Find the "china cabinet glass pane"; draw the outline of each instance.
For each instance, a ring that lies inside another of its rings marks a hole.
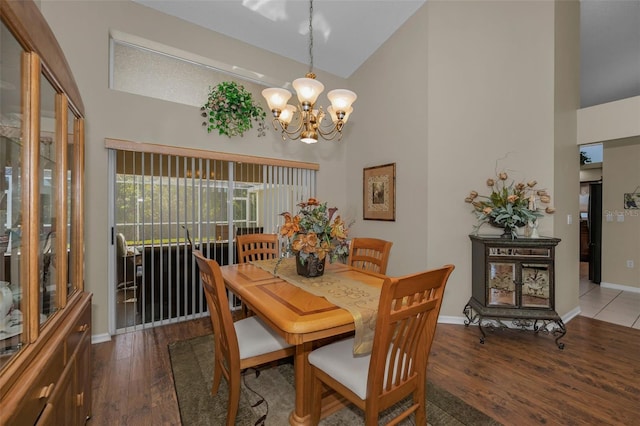
[[[26,294],[27,286],[20,279],[20,254],[22,250],[22,224],[21,205],[22,201],[21,178],[21,169],[23,148],[21,137],[22,118],[21,109],[21,58],[22,48],[2,23],[0,29],[0,241],[0,255],[3,259],[0,263],[0,371],[20,349],[24,340],[22,332],[27,312],[26,300],[23,303],[22,294]]]
[[[515,263],[505,263],[489,262],[488,287],[488,305],[512,306],[516,305],[515,281],[516,267]]]
[[[57,171],[58,164],[57,153],[57,142],[55,136],[55,105],[56,91],[46,77],[42,74],[40,86],[40,157],[39,172],[40,180],[39,184],[40,206],[39,222],[40,226],[39,233],[40,237],[39,252],[40,323],[45,322],[50,316],[54,314],[58,307],[57,296],[56,237],[56,214],[59,210],[60,203],[58,199],[59,189]]]
[[[522,264],[522,307],[533,307],[550,308],[550,288],[549,284],[550,280],[549,275],[550,273],[548,264]]]
[[[73,252],[71,249],[71,243],[73,236],[72,219],[73,205],[73,191],[74,185],[73,178],[74,174],[75,130],[75,116],[70,107],[67,112],[67,168],[66,172],[67,198],[65,205],[66,209],[67,226],[66,241],[67,252],[64,254],[67,261],[68,269],[74,264],[73,259]],[[77,291],[78,287],[75,277],[71,270],[67,270],[67,298],[71,297],[74,292]]]

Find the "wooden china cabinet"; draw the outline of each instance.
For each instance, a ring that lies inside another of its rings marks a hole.
[[[551,237],[529,238],[505,238],[490,236],[470,235],[472,246],[472,296],[462,312],[466,315],[465,325],[478,324],[481,334],[480,342],[484,343],[486,335],[484,328],[504,328],[511,327],[553,334],[558,348],[563,349],[565,345],[558,340],[566,333],[565,325],[555,310],[555,248],[561,239]]]
[[[68,425],[84,424],[90,415],[91,399],[91,295],[84,291],[83,195],[84,157],[84,108],[75,82],[61,49],[36,4],[31,0],[0,0],[0,237],[0,370],[0,425],[31,425],[35,424]]]

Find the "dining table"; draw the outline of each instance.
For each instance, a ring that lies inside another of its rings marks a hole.
[[[289,417],[290,425],[310,425],[313,379],[308,357],[310,352],[323,343],[343,335],[364,332],[362,348],[370,347],[375,320],[375,313],[367,312],[370,306],[377,306],[380,289],[387,276],[355,268],[342,263],[327,263],[322,276],[311,278],[288,276],[285,272],[295,267],[296,258],[282,258],[266,261],[227,265],[220,267],[226,287],[246,304],[250,310],[296,348],[293,361],[295,374],[295,407]],[[335,394],[328,394],[323,399],[322,409],[323,417],[345,405],[345,401]],[[363,307],[364,320],[350,305]],[[351,300],[351,304],[346,305],[339,301],[340,297]],[[320,296],[324,290],[329,296]]]

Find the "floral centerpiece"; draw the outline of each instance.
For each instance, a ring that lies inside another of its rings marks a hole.
[[[321,203],[315,198],[310,197],[308,201],[299,203],[300,210],[295,216],[288,212],[280,213],[284,217],[285,222],[280,231],[281,235],[291,240],[291,247],[296,256],[298,265],[298,273],[307,276],[317,276],[322,274],[325,260],[328,256],[331,262],[348,255],[349,248],[346,240],[348,232],[347,226],[339,215],[335,215],[337,208],[328,208],[326,203]],[[313,270],[316,266],[321,268],[317,271]]]
[[[206,104],[201,107],[201,115],[208,119],[202,123],[206,126],[209,133],[216,129],[220,135],[225,135],[229,137],[238,135],[243,136],[244,132],[253,127],[253,121],[257,122],[258,137],[265,135],[264,121],[266,114],[261,106],[255,103],[250,92],[235,82],[232,81],[228,82],[222,82],[210,89]]]
[[[536,189],[537,181],[533,180],[526,182],[517,182],[510,180],[506,172],[497,173],[497,179],[489,178],[486,183],[492,192],[487,196],[479,195],[477,191],[473,191],[465,198],[465,202],[472,204],[479,223],[473,227],[476,234],[480,227],[486,223],[498,227],[504,228],[503,237],[517,238],[517,228],[527,225],[535,228],[537,219],[544,216],[543,212],[551,215],[556,210],[548,204],[552,201],[550,196],[545,189]],[[542,209],[541,204],[546,206]]]

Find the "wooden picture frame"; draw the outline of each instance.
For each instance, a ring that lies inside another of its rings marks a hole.
[[[624,193],[624,209],[640,209],[640,192],[637,192],[637,188],[633,193]]]
[[[395,179],[396,163],[381,165],[363,169],[363,220],[371,220],[395,221]]]

